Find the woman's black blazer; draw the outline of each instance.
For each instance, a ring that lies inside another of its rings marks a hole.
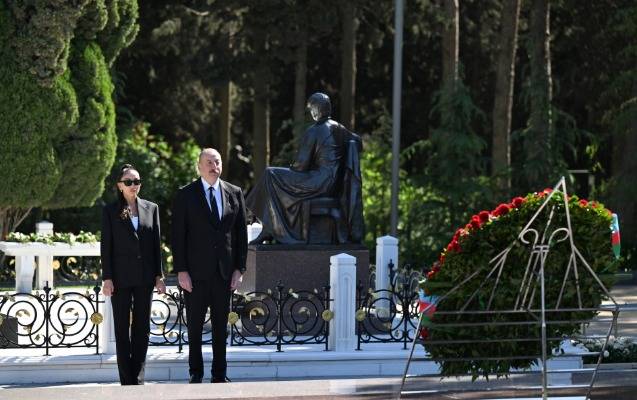
[[[138,198],[137,203],[139,222],[136,232],[129,217],[124,218],[120,216],[119,202],[104,205],[102,217],[101,246],[102,280],[112,279],[116,289],[143,285],[153,285],[157,276],[162,276],[162,261],[160,245],[160,224],[158,208],[157,204]]]

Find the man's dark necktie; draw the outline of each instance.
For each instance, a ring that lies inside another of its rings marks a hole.
[[[219,224],[220,222],[219,214],[217,205],[214,193],[214,189],[211,185],[211,187],[209,187],[209,198],[213,221],[215,224]]]

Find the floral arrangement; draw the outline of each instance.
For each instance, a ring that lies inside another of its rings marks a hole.
[[[628,337],[618,337],[610,336],[602,359],[602,363],[632,363],[637,362],[637,342],[634,338]],[[592,352],[600,352],[603,347],[605,339],[581,339],[583,340],[574,341],[576,346]],[[584,363],[596,363],[598,359],[598,356],[584,356]]]
[[[6,240],[10,242],[18,242],[22,243],[37,242],[48,244],[59,242],[71,244],[78,243],[95,243],[100,241],[100,232],[95,233],[80,231],[80,234],[54,232],[53,234],[35,234],[37,233],[26,234],[18,232],[13,232],[9,234]]]
[[[527,313],[466,314],[458,315],[440,313],[446,311],[459,311],[477,290],[477,294],[468,305],[465,311],[512,310],[521,287],[530,256],[530,247],[515,239],[552,192],[549,202],[536,219],[533,226],[541,235],[550,218],[550,232],[559,227],[566,227],[565,199],[561,192],[547,189],[501,204],[491,211],[482,211],[472,217],[466,225],[458,229],[421,284],[422,293],[431,298],[447,297],[435,305],[435,313],[426,316],[422,322],[421,338],[426,349],[434,359],[440,359],[441,371],[445,377],[469,373],[475,379],[480,376],[506,376],[511,368],[526,369],[535,363],[541,353],[540,325],[524,323],[534,319]],[[572,196],[567,198],[574,244],[607,288],[611,287],[617,263],[612,251],[610,236],[612,214],[602,204]],[[572,251],[569,240],[555,241],[549,244],[549,251],[545,261],[545,296],[547,309],[555,308]],[[570,321],[593,318],[595,312],[547,312],[547,319],[561,322],[548,323],[547,337],[556,339],[549,342],[551,348],[559,345],[557,338],[567,337],[579,331],[579,324]],[[580,263],[579,272],[579,286],[583,307],[597,308],[604,298],[603,291]],[[560,301],[560,309],[578,306],[578,295],[572,271]],[[512,243],[496,287],[494,274],[489,279],[488,274],[494,266],[490,261]],[[529,309],[539,309],[539,288],[528,306]],[[477,270],[478,274],[450,294],[450,290]],[[497,358],[512,355],[529,358],[504,361]],[[461,327],[444,324],[477,323]],[[472,358],[468,361],[456,360],[460,358]],[[484,322],[497,322],[490,326]],[[447,341],[437,345],[436,341]]]

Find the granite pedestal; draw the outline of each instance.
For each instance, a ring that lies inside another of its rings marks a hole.
[[[269,288],[273,291],[280,280],[286,289],[291,288],[295,290],[310,290],[317,289],[321,292],[323,286],[329,285],[330,279],[330,257],[342,253],[346,253],[356,258],[356,280],[362,282],[366,291],[368,286],[369,266],[369,250],[363,245],[275,245],[258,244],[260,245],[248,245],[247,268],[240,291],[244,292],[261,291],[266,293]]]

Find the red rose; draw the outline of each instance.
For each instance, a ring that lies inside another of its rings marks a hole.
[[[481,222],[484,223],[489,221],[490,213],[487,211],[481,211],[478,215]]]
[[[472,230],[472,227],[470,223],[469,222],[466,226],[465,224],[464,230],[468,233]]]
[[[479,217],[475,215],[473,216],[472,217],[470,223],[473,229],[479,229],[481,226],[481,222]]]
[[[549,194],[554,190],[551,188],[545,188],[543,192],[545,194]]]
[[[461,250],[461,248],[457,240],[455,240],[451,242],[452,248],[452,250],[456,252],[460,252]]]
[[[507,214],[510,210],[510,206],[507,204],[503,204],[505,203],[501,204],[494,210],[492,214],[497,217]]]
[[[598,204],[596,201],[593,201],[588,204],[593,208],[597,208]]]
[[[439,256],[439,260],[438,260],[441,265],[444,264],[444,263],[446,256],[444,253]]]
[[[525,199],[521,197],[516,197],[512,199],[512,203],[513,207],[518,208],[522,206],[522,205],[525,201]]]
[[[579,205],[583,207],[584,207],[588,206],[588,201],[584,199],[580,199],[582,200],[579,200]]]
[[[435,276],[436,272],[432,270],[427,273],[427,279],[431,279]]]
[[[423,340],[427,340],[429,336],[429,334],[427,328],[420,328],[420,338]]]

